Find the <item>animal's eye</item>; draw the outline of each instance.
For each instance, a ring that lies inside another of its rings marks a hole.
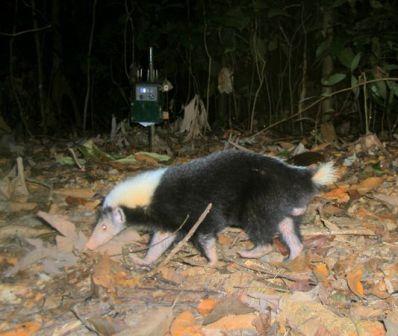
[[[102,228],[102,230],[106,231],[107,229],[107,225],[103,224],[101,228]]]

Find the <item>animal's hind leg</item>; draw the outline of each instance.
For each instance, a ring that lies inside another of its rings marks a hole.
[[[198,243],[203,251],[203,252],[208,260],[210,266],[214,266],[217,264],[218,260],[217,252],[216,247],[216,238],[212,235],[199,234],[197,240]]]
[[[143,259],[136,256],[131,256],[134,263],[140,266],[148,266],[155,262],[170,246],[176,238],[176,233],[156,231],[155,232],[150,242],[148,251]]]
[[[303,245],[300,239],[300,237],[297,229],[295,223],[291,217],[286,217],[281,221],[279,222],[278,227],[279,231],[281,234],[283,239],[288,246],[290,250],[289,260],[293,260],[300,254],[303,249]]]

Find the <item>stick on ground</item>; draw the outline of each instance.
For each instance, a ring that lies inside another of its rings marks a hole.
[[[186,236],[173,248],[165,259],[156,267],[154,271],[161,268],[167,264],[182,248],[186,243],[193,235],[199,226],[203,221],[206,217],[210,211],[212,207],[212,203],[209,203],[206,208],[200,216],[197,221],[188,232]]]

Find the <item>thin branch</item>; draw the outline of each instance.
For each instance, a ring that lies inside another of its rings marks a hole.
[[[18,178],[24,195],[28,195],[29,193],[29,192],[26,185],[24,170],[23,159],[20,157],[18,157],[17,160],[17,166]]]
[[[186,243],[193,235],[199,226],[204,220],[210,211],[212,207],[212,203],[209,203],[206,208],[200,216],[197,221],[188,232],[186,236],[175,246],[164,260],[159,265],[154,271],[155,274],[157,269],[158,270],[166,265],[181,249]]]
[[[24,34],[36,32],[48,29],[52,27],[52,26],[50,23],[49,25],[42,27],[38,28],[34,28],[18,32],[14,33],[10,33],[0,32],[0,35],[5,36],[11,37],[15,37],[20,36]]]
[[[93,42],[94,33],[96,18],[96,12],[97,0],[94,0],[92,11],[93,9],[92,18],[92,24],[90,34],[87,58],[87,89],[85,99],[83,117],[83,128],[84,132],[86,130],[88,105],[90,97],[91,81],[91,58]]]
[[[212,62],[212,58],[209,52],[207,44],[207,36],[206,38],[207,30],[207,23],[205,23],[204,28],[204,45],[205,49],[208,59],[208,78],[207,83],[206,102],[206,110],[208,114],[209,112],[209,102],[210,86],[211,80]]]
[[[79,160],[76,155],[76,154],[72,147],[71,149],[70,146],[68,149],[72,155],[73,159],[78,167],[81,171],[85,171],[85,167],[81,165],[81,162],[80,164]]]
[[[302,113],[312,108],[322,102],[326,99],[328,99],[331,97],[344,92],[350,91],[355,88],[365,85],[378,82],[385,81],[398,81],[398,77],[385,77],[387,78],[382,78],[370,80],[363,82],[358,83],[352,86],[342,89],[336,91],[329,94],[323,96],[302,110],[293,114],[293,115],[278,121],[266,127],[252,135],[249,139],[253,139],[254,138],[258,135],[270,129],[291,119],[298,116]]]

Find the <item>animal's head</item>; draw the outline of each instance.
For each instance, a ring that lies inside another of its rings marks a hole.
[[[162,177],[166,170],[165,168],[155,170],[142,173],[132,178],[126,180],[116,185],[105,198],[103,203],[101,215],[95,228],[89,240],[85,246],[89,249],[94,249],[110,240],[126,227],[126,217],[123,208],[128,209],[145,208],[149,206],[153,195],[160,182]]]
[[[99,219],[89,240],[86,244],[86,248],[93,250],[109,241],[126,227],[126,218],[123,209],[120,207],[104,207]]]

